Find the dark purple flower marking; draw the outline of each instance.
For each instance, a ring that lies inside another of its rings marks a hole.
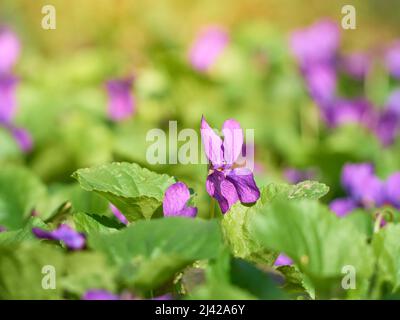
[[[188,187],[182,182],[178,182],[168,187],[165,193],[163,201],[163,208],[164,216],[174,216],[195,217],[197,213],[197,208],[193,207],[188,207],[187,204],[190,198],[190,192]]]
[[[118,208],[111,204],[110,205],[110,209],[112,212],[120,222],[126,225],[129,223],[127,219],[121,212]]]
[[[226,31],[222,27],[218,26],[208,26],[202,30],[192,45],[189,52],[189,58],[190,62],[194,69],[200,72],[206,72],[211,68],[222,53],[226,47],[229,41],[229,37]]]
[[[37,238],[51,240],[59,241],[63,242],[68,249],[75,250],[84,249],[86,240],[84,234],[77,232],[66,224],[61,224],[58,228],[52,231],[48,231],[38,228],[32,228],[33,233]]]
[[[338,217],[342,217],[346,215],[354,210],[358,207],[358,205],[353,199],[349,198],[340,198],[332,201],[329,206],[332,212],[333,211]]]
[[[224,141],[216,134],[203,117],[201,121],[201,135],[206,155],[210,162],[210,170],[207,178],[206,187],[208,194],[217,200],[221,209],[222,213],[226,213],[232,205],[238,201],[245,203],[252,203],[258,200],[260,196],[260,192],[255,182],[252,171],[247,168],[236,168],[233,166],[241,153],[243,144],[243,133],[239,123],[233,119],[226,120],[223,125],[222,129]]]
[[[293,264],[293,260],[284,254],[282,252],[275,261],[273,265],[278,267],[281,266],[292,265]]]
[[[135,112],[135,101],[131,91],[132,86],[133,82],[133,77],[125,79],[117,79],[109,80],[106,84],[108,95],[108,115],[111,120],[116,121],[120,121],[129,117]]]
[[[20,43],[18,38],[16,34],[9,29],[5,27],[1,27],[0,30],[0,74],[9,73],[18,60],[20,53]]]

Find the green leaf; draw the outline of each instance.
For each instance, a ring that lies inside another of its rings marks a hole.
[[[33,209],[40,199],[45,196],[46,192],[45,187],[38,178],[25,168],[13,166],[9,166],[0,170],[0,224],[11,230],[14,230],[22,227]]]
[[[115,271],[112,267],[108,265],[105,257],[99,253],[95,252],[85,252],[74,252],[66,256],[65,261],[65,265],[66,275],[63,276],[61,284],[64,290],[82,296],[88,289],[102,289],[111,291],[115,291],[115,283],[114,281]]]
[[[109,233],[117,230],[119,226],[116,222],[113,226],[111,223],[115,223],[111,219],[107,220],[107,217],[103,216],[91,215],[83,213],[74,213],[73,216],[73,220],[77,231],[82,232],[86,234],[97,233]],[[101,219],[109,225],[102,224],[99,220]]]
[[[198,219],[191,219],[179,217],[171,217],[146,221],[140,221],[116,233],[108,234],[89,234],[89,247],[106,253],[111,262],[122,267],[123,273],[123,281],[136,288],[146,290],[156,288],[172,277],[185,266],[197,260],[209,259],[218,256],[222,248],[222,237],[217,221],[205,221]]]
[[[173,183],[174,179],[164,174],[160,175],[143,168],[136,164],[122,163],[113,163],[86,169],[80,169],[73,174],[73,177],[77,179],[84,190],[96,192],[110,201],[126,216],[129,221],[133,221],[145,218],[150,219],[156,211],[161,206],[164,193],[167,187]]]
[[[278,184],[271,184],[261,189],[261,196],[255,205],[251,206],[245,205],[239,202],[232,206],[228,213],[225,214],[221,223],[225,239],[233,252],[234,256],[256,262],[272,265],[277,256],[277,252],[272,252],[266,248],[255,238],[253,233],[249,232],[249,226],[265,204],[271,201],[278,195],[290,199],[307,198],[316,199],[326,194],[329,189],[326,185],[312,181],[305,181],[296,185]]]
[[[18,230],[1,232],[0,235],[0,245],[15,245],[28,240],[36,240],[36,237],[33,235],[32,230],[33,227],[37,227],[46,229],[46,225],[40,218],[36,217],[31,217],[23,228]]]
[[[62,288],[59,284],[64,268],[62,252],[52,246],[42,245],[24,244],[20,246],[0,246],[0,299],[61,299]],[[52,284],[47,280],[51,279],[51,273],[43,267],[48,266],[54,267],[55,275],[55,288],[42,287],[42,280],[44,284]]]
[[[400,241],[399,243],[400,235],[400,225],[389,224],[381,229],[373,238],[372,244],[375,255],[377,259],[377,268],[378,286],[382,285],[384,282],[389,283],[392,290],[392,292],[399,290],[400,286]]]
[[[262,271],[253,265],[243,260],[239,259],[232,259],[231,264],[231,268],[230,272],[232,284],[245,290],[252,294],[260,299],[267,300],[279,300],[287,298],[285,294],[277,287],[277,283],[272,280],[272,275]]]
[[[262,208],[262,213],[255,218],[250,230],[255,232],[256,236],[266,247],[279,252],[283,252],[292,258],[301,271],[308,277],[315,288],[317,297],[333,297],[345,294],[341,288],[342,268],[348,265],[353,266],[357,272],[357,293],[365,289],[366,282],[373,270],[373,261],[371,249],[367,244],[366,236],[358,231],[351,222],[338,218],[331,212],[317,202],[309,200],[290,200],[279,197]]]

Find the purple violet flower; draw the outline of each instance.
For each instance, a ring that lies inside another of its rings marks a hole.
[[[388,98],[386,104],[386,110],[388,110],[392,112],[399,118],[400,118],[400,89],[397,89],[392,92]]]
[[[98,289],[93,289],[88,291],[83,295],[82,300],[120,300],[120,297],[117,295],[113,294],[106,290]]]
[[[397,172],[388,177],[385,186],[386,201],[393,205],[395,207],[399,209],[400,209],[400,172]]]
[[[290,44],[291,50],[303,69],[316,64],[333,64],[339,47],[340,35],[338,25],[334,22],[330,20],[321,20],[306,28],[294,31],[290,38]]]
[[[60,241],[64,243],[68,249],[75,250],[84,249],[86,240],[84,234],[77,232],[66,224],[61,224],[58,228],[52,231],[48,231],[38,228],[32,228],[33,234],[38,238],[43,239]]]
[[[0,30],[0,74],[4,74],[9,73],[18,60],[20,53],[20,43],[18,38],[16,34],[9,29],[5,27],[1,27]]]
[[[164,216],[168,217],[169,216],[179,216],[190,217],[194,218],[197,213],[197,208],[193,207],[188,207],[187,204],[190,198],[190,194],[189,189],[183,182],[177,182],[168,187],[165,193],[163,201],[163,208]]]
[[[320,64],[308,68],[303,72],[307,87],[310,95],[318,104],[323,105],[332,102],[335,97],[336,93],[337,79],[336,74],[336,70],[332,66],[328,65]]]
[[[108,115],[111,120],[116,121],[120,121],[129,117],[134,114],[135,110],[135,101],[131,91],[132,86],[133,82],[133,77],[125,79],[115,79],[107,81],[106,86],[108,94]]]
[[[368,54],[362,53],[352,53],[342,57],[341,60],[341,67],[344,72],[353,78],[358,80],[362,80],[366,77],[370,70],[371,66],[371,60]]]
[[[232,205],[238,201],[245,203],[252,203],[258,200],[260,196],[260,192],[255,182],[252,171],[247,168],[235,168],[234,165],[241,152],[243,144],[243,133],[239,123],[233,119],[226,120],[223,125],[222,129],[224,140],[219,137],[208,124],[203,116],[201,122],[201,136],[206,155],[210,163],[210,168],[206,184],[206,188],[209,195],[217,200],[221,209],[222,213],[226,213]]]
[[[189,58],[190,62],[194,69],[200,72],[204,72],[208,71],[220,56],[226,47],[229,41],[229,37],[226,31],[222,27],[218,26],[208,26],[202,30],[192,45],[189,52]]]
[[[122,214],[120,210],[112,204],[109,205],[110,209],[112,212],[120,222],[126,225],[129,223],[126,217]]]
[[[13,127],[9,127],[11,133],[17,143],[22,151],[26,153],[32,150],[33,146],[33,142],[32,138],[30,134],[26,129],[14,127],[12,126]]]
[[[377,119],[374,125],[373,130],[379,140],[383,146],[388,146],[394,143],[399,131],[400,127],[400,118],[394,111],[390,110],[386,110],[381,113],[377,115]]]
[[[357,208],[358,206],[356,202],[353,199],[349,198],[340,198],[332,201],[329,206],[331,211],[333,211],[338,217],[342,217],[346,215]]]
[[[362,163],[360,164],[346,164],[343,169],[342,174],[342,184],[353,200],[365,207],[373,207],[382,205],[384,201],[385,195],[384,185],[380,179],[374,175],[374,170],[372,165],[367,163]]]
[[[293,260],[284,254],[282,252],[277,258],[274,263],[274,266],[278,266],[276,267],[282,266],[291,265],[293,264]]]
[[[0,75],[0,123],[7,124],[11,123],[15,115],[17,106],[16,97],[16,89],[18,82],[17,78],[13,76],[9,75]]]
[[[338,99],[331,104],[325,106],[321,109],[322,115],[324,119],[330,127],[336,127],[344,124],[353,123],[358,123],[366,127],[370,127],[375,116],[374,111],[371,105],[367,100],[361,98],[349,100],[347,99]]]
[[[388,71],[396,78],[400,78],[400,40],[399,40],[395,42],[387,49],[387,50],[384,57],[385,63],[385,65]]]
[[[303,181],[307,180],[311,180],[315,178],[316,173],[314,169],[307,169],[301,170],[293,168],[286,168],[284,172],[284,176],[287,181],[292,184],[296,184]]]

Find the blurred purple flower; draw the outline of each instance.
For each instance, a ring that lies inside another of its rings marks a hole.
[[[278,267],[281,266],[292,265],[293,264],[293,260],[284,254],[282,252],[275,261],[273,265]]]
[[[11,122],[15,116],[17,104],[16,99],[16,89],[18,82],[17,78],[13,76],[9,75],[0,75],[0,123],[6,124]]]
[[[88,291],[83,295],[82,300],[120,300],[119,296],[113,294],[105,290],[97,289],[93,289]]]
[[[48,231],[38,228],[32,228],[33,234],[38,238],[43,239],[60,241],[64,243],[68,249],[75,250],[84,249],[86,240],[84,234],[77,232],[67,225],[62,223],[58,228],[52,231]]]
[[[83,295],[81,299],[84,300],[141,300],[141,299],[134,296],[129,292],[124,292],[120,295],[116,295],[106,290],[100,289],[93,289],[89,290]],[[151,300],[171,300],[174,298],[169,294],[165,294],[160,296],[152,298]]]
[[[129,223],[126,217],[122,214],[120,210],[112,204],[110,204],[110,208],[112,212],[117,218],[120,222],[126,225]]]
[[[26,129],[14,127],[15,126],[10,126],[10,131],[21,150],[26,153],[32,150],[33,146],[33,142],[32,138],[30,134]]]
[[[205,72],[209,70],[219,57],[227,46],[229,41],[229,37],[226,31],[222,27],[218,26],[208,26],[200,31],[200,33],[195,40],[190,49],[189,54],[189,58],[190,62],[194,69],[200,72]]]
[[[303,69],[316,64],[330,64],[334,63],[339,45],[340,38],[340,34],[338,26],[335,22],[325,19],[326,20],[321,20],[306,28],[294,31],[290,38],[290,45],[292,53],[294,54],[302,68]]]
[[[197,213],[197,208],[193,207],[188,207],[187,204],[190,198],[190,193],[188,187],[182,182],[178,182],[168,187],[165,193],[163,201],[163,208],[164,216],[174,216],[195,217]]]
[[[400,40],[399,40],[395,42],[387,49],[384,59],[385,61],[385,65],[388,71],[396,78],[400,78]]]
[[[377,116],[377,119],[374,126],[373,130],[377,137],[380,141],[383,146],[388,146],[394,143],[400,128],[400,117],[394,111],[390,110],[385,110]]]
[[[333,211],[338,217],[342,217],[346,215],[358,207],[357,203],[352,199],[350,198],[340,198],[332,201],[329,206],[332,212]]]
[[[4,232],[7,231],[6,227],[2,226],[0,226],[0,232]]]
[[[296,184],[303,181],[307,180],[311,180],[315,178],[316,174],[315,170],[313,169],[305,169],[301,170],[293,168],[288,168],[284,170],[284,176],[287,181],[292,184]]]
[[[389,96],[386,103],[386,110],[388,110],[392,112],[398,117],[400,118],[400,89],[396,89],[398,90],[394,90]]]
[[[380,179],[374,175],[374,170],[372,165],[367,163],[363,163],[359,164],[346,164],[343,169],[342,174],[342,184],[352,199],[358,203],[365,207],[373,207],[382,205],[384,201],[385,195],[384,185]]]
[[[133,78],[119,79],[115,79],[107,81],[106,86],[108,94],[108,115],[111,120],[116,121],[120,121],[129,117],[134,114],[135,110],[135,102],[134,97],[131,90],[133,83]]]
[[[8,74],[16,63],[19,57],[20,53],[20,43],[18,38],[16,34],[9,29],[5,27],[0,27],[0,74]]]
[[[362,98],[352,99],[353,100],[345,99],[339,99],[335,100],[332,104],[327,105],[321,109],[322,115],[324,119],[330,127],[334,127],[350,123],[358,123],[365,126],[365,127],[369,127],[375,115],[373,108],[370,103],[366,100]]]
[[[385,185],[386,201],[393,205],[395,207],[399,209],[400,209],[400,172],[397,172],[388,177],[388,178]]]
[[[323,105],[332,102],[335,97],[336,91],[336,85],[337,81],[336,74],[336,70],[332,66],[328,65],[320,64],[307,68],[304,72],[304,76],[307,86],[309,92],[311,96],[318,104]]]
[[[352,53],[342,57],[340,62],[342,70],[347,74],[353,78],[359,80],[363,80],[369,72],[371,65],[371,59],[368,54],[362,53]]]
[[[238,201],[245,203],[252,203],[258,200],[260,196],[260,192],[255,182],[252,171],[247,168],[234,168],[234,164],[241,153],[243,144],[243,133],[239,123],[233,119],[226,120],[223,125],[222,129],[224,140],[219,137],[208,124],[203,116],[201,122],[201,135],[204,148],[207,157],[210,162],[210,169],[206,183],[206,187],[208,194],[217,200],[221,209],[222,213],[226,213],[232,205]]]

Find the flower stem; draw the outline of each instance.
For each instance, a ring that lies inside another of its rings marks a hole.
[[[210,205],[210,219],[213,219],[215,216],[215,199],[213,198],[211,198]]]

